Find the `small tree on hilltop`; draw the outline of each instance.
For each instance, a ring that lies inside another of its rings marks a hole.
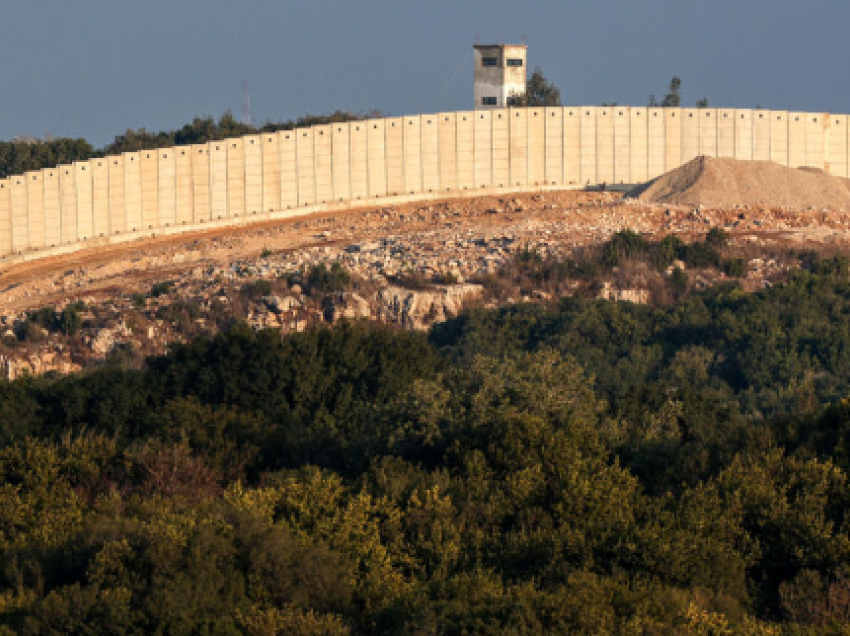
[[[681,103],[681,97],[680,92],[682,81],[678,76],[674,76],[671,80],[668,92],[662,102],[661,106],[666,108],[671,107],[679,107]]]
[[[542,107],[561,106],[561,102],[560,91],[557,86],[547,80],[539,67],[535,67],[531,77],[527,81],[525,95],[512,95],[508,100],[508,106],[533,106]]]

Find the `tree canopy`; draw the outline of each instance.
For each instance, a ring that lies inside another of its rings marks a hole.
[[[137,370],[112,367],[67,377],[49,376],[0,383],[0,634],[91,633],[126,634],[532,634],[846,634],[850,567],[849,458],[850,286],[847,260],[818,261],[786,283],[748,295],[734,285],[717,287],[660,308],[581,298],[465,313],[423,335],[364,323],[347,323],[288,336],[236,326],[226,333],[181,344]],[[626,234],[610,248],[611,259],[650,249]]]

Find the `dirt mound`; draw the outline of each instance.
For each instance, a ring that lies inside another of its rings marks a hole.
[[[850,180],[832,176],[819,169],[809,168],[790,168],[771,162],[713,158],[701,156],[674,170],[629,192],[627,196],[646,202],[715,207],[729,207],[743,205],[801,209],[809,207],[850,210]]]

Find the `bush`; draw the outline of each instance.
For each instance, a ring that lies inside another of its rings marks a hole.
[[[271,281],[260,279],[255,281],[247,283],[242,287],[241,293],[246,297],[250,299],[256,299],[271,295],[273,291],[273,286]]]
[[[728,234],[723,229],[715,227],[709,230],[704,240],[705,244],[716,249],[721,249],[728,244]]]
[[[728,276],[734,278],[740,278],[744,276],[746,272],[746,261],[741,258],[734,258],[732,259],[725,259],[722,263],[722,271]]]
[[[676,235],[668,235],[652,247],[651,265],[657,270],[662,271],[667,269],[676,259],[684,246],[683,242]]]
[[[150,296],[153,298],[158,298],[169,293],[173,286],[173,281],[165,281],[154,284],[151,289]]]
[[[303,290],[307,293],[319,292],[328,293],[333,293],[343,291],[351,285],[351,276],[341,263],[335,261],[329,268],[323,263],[313,266],[305,275],[303,272],[296,278],[295,282],[301,282]]]
[[[689,268],[705,268],[714,267],[718,265],[720,258],[719,254],[715,248],[706,243],[695,243],[688,245],[684,245],[680,250],[680,257]]]
[[[440,285],[452,285],[457,284],[458,280],[454,274],[450,273],[437,273],[432,278],[432,283]]]
[[[684,271],[680,268],[676,266],[673,270],[668,280],[670,287],[673,292],[675,297],[678,298],[686,293],[688,285],[688,278]]]
[[[603,246],[602,257],[602,262],[611,267],[618,266],[623,259],[631,258],[635,258],[644,254],[647,250],[648,246],[646,241],[638,234],[631,230],[627,229],[618,232]]]

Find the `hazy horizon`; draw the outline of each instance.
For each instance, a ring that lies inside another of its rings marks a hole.
[[[6,7],[0,33],[5,86],[0,138],[59,136],[84,137],[99,147],[129,128],[174,129],[198,116],[219,116],[228,109],[240,118],[243,80],[249,84],[255,122],[287,120],[308,113],[379,110],[394,115],[472,108],[471,48],[475,42],[527,42],[530,67],[541,66],[548,78],[560,87],[564,104],[646,104],[650,94],[662,97],[672,74],[682,77],[685,106],[707,96],[711,106],[756,107],[850,113],[850,86],[827,74],[845,55],[845,26],[850,20],[850,5],[816,0],[804,5],[783,0],[740,2],[684,3],[679,0],[647,0],[639,5],[625,0],[599,0],[587,4],[541,1],[521,5],[503,0],[454,3],[438,0],[402,3],[368,0],[356,4],[337,0],[310,3],[248,0],[235,6],[222,0],[149,0],[143,4],[118,0],[32,0]]]

